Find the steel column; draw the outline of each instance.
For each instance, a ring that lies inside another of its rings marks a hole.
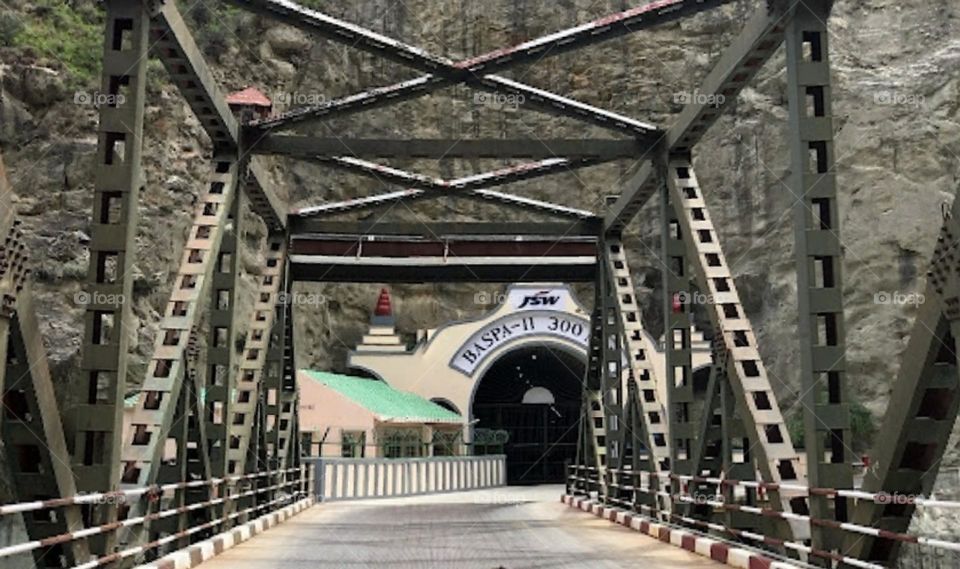
[[[591,331],[588,347],[588,357],[583,384],[583,397],[578,449],[578,463],[588,465],[592,463],[598,472],[605,467],[607,447],[605,437],[604,414],[602,406],[603,364],[603,317],[605,272],[601,264],[597,271],[594,287],[594,305],[591,315]]]
[[[283,311],[279,328],[281,353],[280,372],[281,378],[278,402],[280,406],[278,432],[278,450],[281,468],[287,468],[299,464],[299,444],[298,405],[299,401],[294,346],[294,308],[297,298],[293,291],[293,282],[289,269],[289,262],[287,261],[284,273],[284,285],[285,297],[281,307]]]
[[[173,442],[175,446],[173,455],[168,457],[165,449],[163,459],[157,473],[156,483],[163,485],[187,480],[187,463],[186,442],[188,437],[189,394],[194,377],[189,374],[194,370],[188,370],[176,404],[176,410],[165,443]],[[154,521],[150,526],[150,541],[154,541],[168,534],[174,534],[186,530],[188,526],[188,512],[184,511],[174,516]],[[182,508],[187,505],[186,488],[174,490],[174,495],[169,498],[161,497],[159,509]],[[147,553],[149,558],[158,558],[171,551],[185,547],[189,544],[189,538],[183,537],[163,548],[154,549]]]
[[[721,384],[727,381],[725,374],[726,366],[726,355],[721,342],[714,337],[712,355],[713,360],[709,372],[709,377],[700,408],[700,421],[691,455],[691,465],[689,474],[717,478],[724,472],[724,449],[723,425],[724,421],[732,421],[733,417],[724,413],[721,398],[721,390],[726,388]],[[717,485],[693,482],[688,485],[689,492],[697,496],[714,494],[718,489]],[[689,509],[694,517],[709,520],[714,508],[706,504],[695,503]]]
[[[738,399],[735,394],[736,385],[728,379],[730,374],[725,373],[719,387],[720,407],[724,419],[721,424],[722,440],[721,448],[723,473],[724,477],[736,480],[753,481],[757,479],[757,460],[754,456],[754,448],[752,435],[744,421],[745,412],[738,407]],[[743,530],[756,530],[761,527],[760,520],[754,515],[739,511],[725,509],[716,515],[722,523],[728,527]],[[753,506],[757,504],[757,494],[755,489],[747,488],[743,499],[738,498],[734,485],[721,487],[724,503],[731,504],[743,503]],[[782,533],[774,527],[773,531],[765,529],[760,533]]]
[[[697,434],[693,420],[694,406],[694,394],[691,358],[692,310],[698,298],[691,295],[685,250],[680,227],[668,189],[664,183],[661,189],[661,265],[663,288],[665,381],[666,385],[666,406],[671,439],[670,450],[671,474],[692,474],[692,456]],[[677,495],[682,485],[675,478],[671,484],[671,494]]]
[[[815,487],[853,488],[852,459],[845,354],[845,332],[842,287],[842,253],[835,171],[827,21],[833,0],[801,2],[787,26],[786,41],[791,158],[790,187],[794,221],[794,249],[797,271],[799,352],[808,484]],[[811,516],[847,522],[849,499],[839,497],[811,496],[809,500]],[[812,529],[813,548],[836,551],[842,547],[843,531],[815,525]]]
[[[655,472],[662,474],[670,472],[670,438],[668,420],[663,404],[657,377],[649,356],[657,351],[644,329],[641,310],[636,298],[636,290],[626,257],[626,252],[619,238],[608,234],[603,243],[604,264],[609,274],[608,281],[614,292],[614,301],[623,342],[626,348],[625,355],[633,377],[637,384],[644,428],[646,435],[645,443]],[[669,504],[659,499],[661,510],[669,511]]]
[[[610,270],[605,266],[600,270],[602,291],[602,315],[601,328],[603,341],[601,351],[602,364],[601,369],[601,401],[605,439],[607,445],[605,471],[621,468],[622,452],[619,441],[619,432],[622,428],[621,421],[623,417],[622,395],[623,359],[623,335],[618,317],[616,291]]]
[[[80,369],[82,381],[74,385],[69,399],[74,405],[65,416],[64,425],[78,491],[88,492],[116,490],[120,478],[119,465],[121,453],[123,401],[126,387],[132,299],[138,218],[138,198],[142,183],[141,161],[149,23],[148,3],[122,0],[107,0],[101,91],[114,97],[114,104],[100,105],[92,219],[90,233],[90,263],[86,281],[86,307]],[[91,550],[97,554],[111,553],[114,536],[111,532],[104,539],[91,539]],[[115,517],[115,504],[95,508],[93,523],[108,523]]]

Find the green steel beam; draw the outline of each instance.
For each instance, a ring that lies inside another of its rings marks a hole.
[[[800,382],[805,432],[808,484],[813,487],[853,488],[853,476],[846,360],[839,202],[837,196],[828,32],[827,26],[832,0],[807,0],[796,8],[786,30],[786,45],[791,161],[788,198],[793,202],[794,250],[797,273]],[[840,497],[812,496],[808,499],[811,517],[847,522],[851,500]],[[841,553],[844,533],[841,529],[815,525],[811,528],[813,548]]]

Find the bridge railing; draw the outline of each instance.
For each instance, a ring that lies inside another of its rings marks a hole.
[[[930,497],[870,492],[853,489],[818,488],[795,484],[682,475],[625,469],[606,469],[572,464],[568,468],[567,495],[583,496],[612,507],[660,518],[664,522],[722,536],[754,543],[760,548],[775,542],[785,549],[863,569],[886,569],[882,565],[850,557],[830,551],[818,550],[804,543],[776,540],[757,532],[733,528],[728,525],[670,511],[659,510],[643,503],[642,496],[659,496],[676,502],[709,507],[714,514],[731,511],[740,512],[766,520],[778,518],[807,525],[836,527],[846,532],[869,537],[882,537],[908,546],[907,553],[915,559],[931,559],[943,566],[955,567],[960,565],[945,565],[960,556],[960,542],[914,534],[889,531],[850,522],[838,523],[804,514],[780,511],[761,504],[767,491],[787,492],[800,496],[838,496],[884,504],[931,509],[960,510],[960,501],[944,500]],[[730,499],[733,491],[748,488],[754,490],[762,501],[755,504],[737,503]],[[679,492],[670,493],[671,482],[678,482]]]
[[[302,459],[315,465],[314,496],[317,501],[381,498],[406,496],[472,490],[502,486],[506,484],[506,457],[501,454],[480,456],[428,457],[416,458],[353,458],[319,457]]]
[[[601,491],[602,483],[599,469],[595,467],[572,464],[568,464],[567,469],[566,490],[569,495],[592,497],[596,497]]]
[[[115,522],[75,529],[71,532],[30,541],[0,547],[0,567],[4,566],[4,558],[30,553],[38,549],[115,531],[198,510],[204,510],[210,513],[203,522],[144,544],[132,544],[111,554],[78,562],[72,569],[89,569],[110,564],[131,557],[141,560],[147,555],[186,538],[194,542],[213,534],[215,529],[226,530],[237,520],[241,521],[285,506],[307,496],[312,483],[312,474],[310,465],[204,480],[186,481],[100,493],[88,493],[29,502],[0,504],[0,517],[13,514],[32,515],[43,510],[54,510],[68,506],[113,503],[118,504],[121,513]],[[173,498],[178,490],[209,487],[209,500],[179,505]],[[242,499],[252,500],[251,506],[217,516],[217,508]],[[143,501],[145,514],[133,517],[125,517],[134,501]]]

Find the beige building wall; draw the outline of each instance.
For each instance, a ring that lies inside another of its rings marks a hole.
[[[499,357],[511,351],[530,346],[547,346],[569,352],[586,361],[587,346],[589,339],[589,315],[566,284],[527,284],[510,286],[492,310],[478,319],[450,323],[437,329],[420,331],[418,344],[409,351],[397,351],[398,343],[386,338],[397,335],[392,328],[381,325],[372,327],[364,342],[349,356],[349,365],[369,372],[397,389],[412,392],[431,400],[443,399],[452,403],[468,425],[473,418],[471,414],[473,395],[483,375]],[[665,361],[658,343],[648,336],[647,341],[662,402],[666,400]],[[702,339],[702,334],[694,330],[692,334],[693,364],[694,369],[710,364],[710,345]],[[490,347],[477,355],[473,362],[464,357],[474,344]],[[489,337],[482,341],[477,339],[498,329],[502,332],[497,338]],[[508,333],[503,331],[503,326],[511,327],[520,323]]]
[[[314,444],[322,440],[323,456],[340,456],[343,431],[363,431],[369,446],[374,442],[375,418],[373,413],[332,389],[298,372],[298,384],[300,391],[300,406],[299,419],[301,432],[314,432]],[[368,451],[375,447],[367,446]]]

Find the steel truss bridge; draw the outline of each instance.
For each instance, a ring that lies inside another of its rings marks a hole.
[[[937,368],[955,365],[960,308],[955,246],[957,211],[945,217],[920,307],[879,434],[874,464],[857,490],[853,484],[845,336],[828,40],[829,0],[763,0],[697,89],[715,104],[688,103],[667,129],[498,75],[515,66],[645,30],[730,3],[726,0],[659,0],[517,45],[456,62],[286,0],[225,0],[229,4],[407,66],[421,74],[415,78],[257,120],[239,119],[232,112],[173,0],[107,0],[101,89],[123,103],[101,106],[94,197],[81,368],[82,382],[53,385],[32,303],[29,260],[8,187],[2,188],[0,346],[4,351],[2,441],[19,501],[0,507],[0,515],[22,514],[31,542],[0,548],[0,558],[30,552],[39,566],[74,567],[123,566],[156,558],[300,499],[311,475],[301,462],[290,304],[276,302],[297,280],[386,282],[551,280],[593,282],[595,294],[578,463],[571,466],[568,494],[665,524],[690,528],[820,566],[890,567],[904,542],[956,550],[960,545],[905,533],[916,508],[947,505],[928,499],[958,409],[957,376]],[[793,444],[727,262],[693,163],[696,143],[781,45],[785,44],[799,320],[799,346],[806,461]],[[122,428],[133,280],[140,191],[146,67],[151,56],[160,60],[211,140],[208,173],[128,430]],[[608,129],[612,138],[555,140],[339,140],[286,132],[295,127],[409,100],[461,83],[475,89],[524,97],[527,107]],[[621,234],[654,193],[660,196],[667,367],[664,378],[655,374]],[[266,179],[265,154],[304,159],[374,177],[397,187],[381,194],[287,211]],[[587,211],[510,194],[499,186],[623,158],[639,163],[603,212]],[[402,224],[330,221],[333,216],[437,197],[450,196],[540,213],[551,221]],[[235,304],[239,273],[238,239],[245,200],[268,226],[253,310],[243,314]],[[443,158],[524,159],[513,166],[455,179],[439,179],[382,165],[377,158]],[[690,295],[708,293],[714,364],[705,387],[695,389],[690,362]],[[234,353],[240,319],[248,321],[242,353]]]

